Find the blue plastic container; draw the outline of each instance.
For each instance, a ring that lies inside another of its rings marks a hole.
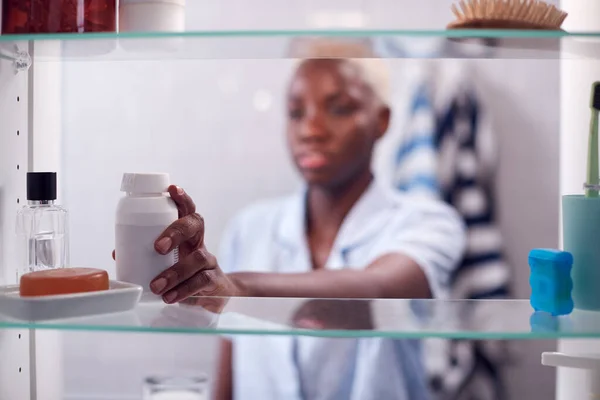
[[[571,271],[573,263],[573,256],[568,252],[551,249],[534,249],[529,253],[530,279],[530,284],[532,292],[530,302],[535,311],[541,311],[546,312],[554,316],[561,315],[567,315],[573,310],[574,304],[571,295],[573,284],[571,277]]]
[[[554,316],[546,312],[540,311],[535,311],[530,317],[530,326],[532,332],[540,332],[545,333],[556,332],[560,331],[560,320],[558,316]]]

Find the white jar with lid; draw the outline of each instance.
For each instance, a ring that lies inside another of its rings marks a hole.
[[[157,253],[154,246],[156,240],[166,228],[178,218],[178,211],[176,205],[167,193],[170,182],[169,174],[161,173],[124,173],[120,190],[127,194],[119,201],[116,212],[115,245],[116,274],[118,280],[138,284],[143,287],[145,292],[149,292],[149,284],[157,275],[177,262],[177,250],[165,255]]]
[[[161,32],[176,32],[185,30],[185,0],[120,0],[119,7],[119,32],[138,31]]]

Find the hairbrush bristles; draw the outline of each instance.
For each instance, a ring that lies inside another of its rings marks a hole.
[[[551,5],[539,0],[460,0],[457,5],[452,5],[452,10],[457,20],[448,25],[448,29],[471,28],[512,29],[532,29],[559,30],[568,14]]]
[[[590,103],[590,107],[596,110],[600,111],[600,82],[596,82],[593,84],[593,88]]]

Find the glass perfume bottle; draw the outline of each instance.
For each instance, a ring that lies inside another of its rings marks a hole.
[[[18,253],[18,263],[17,282],[22,274],[42,270],[68,267],[69,262],[68,233],[68,211],[55,203],[57,196],[57,177],[55,172],[29,172],[27,176],[27,204],[18,211],[16,224]]]

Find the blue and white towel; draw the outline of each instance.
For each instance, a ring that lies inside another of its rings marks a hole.
[[[495,217],[495,207],[493,194],[495,154],[493,134],[470,78],[466,78],[466,65],[462,62],[450,66],[447,60],[441,67],[452,69],[451,78],[445,80],[439,69],[416,85],[410,102],[406,124],[393,156],[392,184],[396,189],[424,196],[441,198],[458,210],[467,225],[468,245],[464,259],[452,278],[452,297],[460,299],[488,299],[508,296],[509,270],[503,258],[502,239]],[[457,340],[448,340],[425,340],[424,346],[426,367],[429,373],[431,388],[438,399],[466,399],[497,400],[505,398],[505,390],[499,374],[497,353],[503,353],[499,342],[477,342]]]

